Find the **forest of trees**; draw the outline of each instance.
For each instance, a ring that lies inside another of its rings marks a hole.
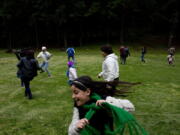
[[[152,34],[166,35],[169,40],[168,46],[170,46],[174,40],[178,39],[180,34],[179,31],[179,13],[178,5],[180,5],[178,0],[0,0],[0,48],[18,48],[24,46],[29,46],[37,48],[43,44],[48,44],[54,47],[66,47],[70,45],[82,45],[94,42],[107,42],[116,41],[122,44],[127,41],[135,40],[145,35],[154,35]]]

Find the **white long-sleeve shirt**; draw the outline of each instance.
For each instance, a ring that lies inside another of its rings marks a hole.
[[[113,97],[109,96],[106,98],[106,102],[110,104],[123,109],[129,112],[135,111],[135,107],[134,106],[129,100],[123,99],[117,99]],[[68,130],[68,135],[80,135],[78,131],[78,129],[76,125],[79,120],[80,120],[79,116],[79,112],[77,108],[75,107],[74,106],[72,120]]]
[[[112,81],[117,78],[119,77],[119,70],[118,57],[113,53],[108,55],[107,55],[104,60],[102,66],[102,72],[98,73],[100,74],[98,75],[103,77],[105,81]]]
[[[69,80],[74,80],[78,77],[77,76],[76,68],[70,67],[69,70]]]
[[[49,58],[53,55],[51,54],[47,51],[43,51],[45,52],[41,51],[37,56],[37,58],[42,58],[44,60],[42,61],[48,62]]]

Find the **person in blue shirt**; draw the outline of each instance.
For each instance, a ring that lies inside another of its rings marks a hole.
[[[68,60],[69,62],[71,57],[74,63],[75,61],[75,56],[74,58],[75,52],[74,48],[70,47],[68,48],[67,48],[66,52],[68,56]]]

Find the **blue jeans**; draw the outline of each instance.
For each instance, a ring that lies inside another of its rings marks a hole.
[[[49,66],[48,62],[42,61],[44,62],[40,64],[40,68],[42,68],[46,73],[47,71],[48,75],[49,77],[51,75],[48,69],[48,64]]]

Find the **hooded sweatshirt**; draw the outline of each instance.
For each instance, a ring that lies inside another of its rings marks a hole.
[[[117,78],[119,77],[119,70],[118,57],[113,53],[108,55],[107,55],[104,60],[102,66],[102,72],[98,74],[100,75],[98,76],[102,76],[103,77],[105,81],[112,81]]]

